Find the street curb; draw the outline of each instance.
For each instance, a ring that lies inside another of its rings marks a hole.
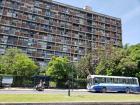
[[[0,105],[140,105],[140,102],[67,102],[61,103],[57,102],[59,103],[0,103]]]
[[[16,88],[18,89],[0,89],[0,91],[30,91],[37,90],[33,88],[31,89],[20,89]],[[68,89],[43,89],[46,91],[60,91],[58,92],[64,91],[68,91]],[[71,92],[87,92],[89,90],[83,89],[74,89],[72,90],[71,88]]]

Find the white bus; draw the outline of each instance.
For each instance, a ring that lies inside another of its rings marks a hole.
[[[109,92],[124,92],[128,93],[133,92],[137,92],[137,89],[139,89],[139,83],[138,78],[134,77],[128,77],[116,76],[112,76],[96,75],[89,75],[87,78],[88,83],[87,84],[87,88],[89,91],[98,92],[104,92],[102,93]]]

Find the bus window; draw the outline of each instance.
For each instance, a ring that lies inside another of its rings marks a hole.
[[[136,79],[132,79],[132,84],[137,84],[137,80]]]
[[[126,79],[122,79],[123,84],[126,84]]]
[[[112,78],[110,78],[112,84],[114,81],[114,79]]]
[[[132,79],[128,79],[130,85],[131,83],[132,85],[131,80]]]
[[[133,85],[133,80],[132,79],[129,80],[131,85],[132,83]]]
[[[106,83],[111,83],[111,79],[110,78],[106,78]]]
[[[100,79],[96,77],[94,80],[96,85],[97,84],[100,83],[99,80]]]
[[[122,84],[122,79],[120,77],[118,80],[118,83]]]
[[[130,84],[129,81],[129,79],[126,79],[126,84]]]
[[[103,82],[106,83],[106,78],[104,78]]]
[[[114,83],[118,83],[118,78],[114,78]]]
[[[106,83],[106,79],[103,77],[99,77],[98,79],[98,83]]]
[[[99,83],[97,84],[102,83],[103,83],[103,78],[100,77],[96,77],[95,80],[95,84]]]

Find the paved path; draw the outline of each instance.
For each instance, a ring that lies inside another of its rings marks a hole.
[[[0,94],[68,94],[68,89],[46,89],[43,91],[38,91],[34,89],[20,88],[7,88],[3,89],[0,89]],[[103,93],[105,94],[101,93],[95,93],[89,92],[85,89],[74,89],[72,90],[71,88],[71,94],[91,94],[106,95],[114,94],[119,95],[123,95],[127,93]],[[140,95],[140,93],[138,94],[136,95]]]
[[[67,94],[68,93],[68,89],[46,89],[43,91],[37,91],[34,89],[30,89],[16,88],[8,88],[4,89],[0,89],[0,94]],[[71,88],[71,93],[84,94],[92,94],[89,92],[85,89],[74,89],[72,90]]]

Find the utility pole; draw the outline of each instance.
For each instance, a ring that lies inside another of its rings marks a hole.
[[[70,80],[68,80],[68,96],[70,96]]]

